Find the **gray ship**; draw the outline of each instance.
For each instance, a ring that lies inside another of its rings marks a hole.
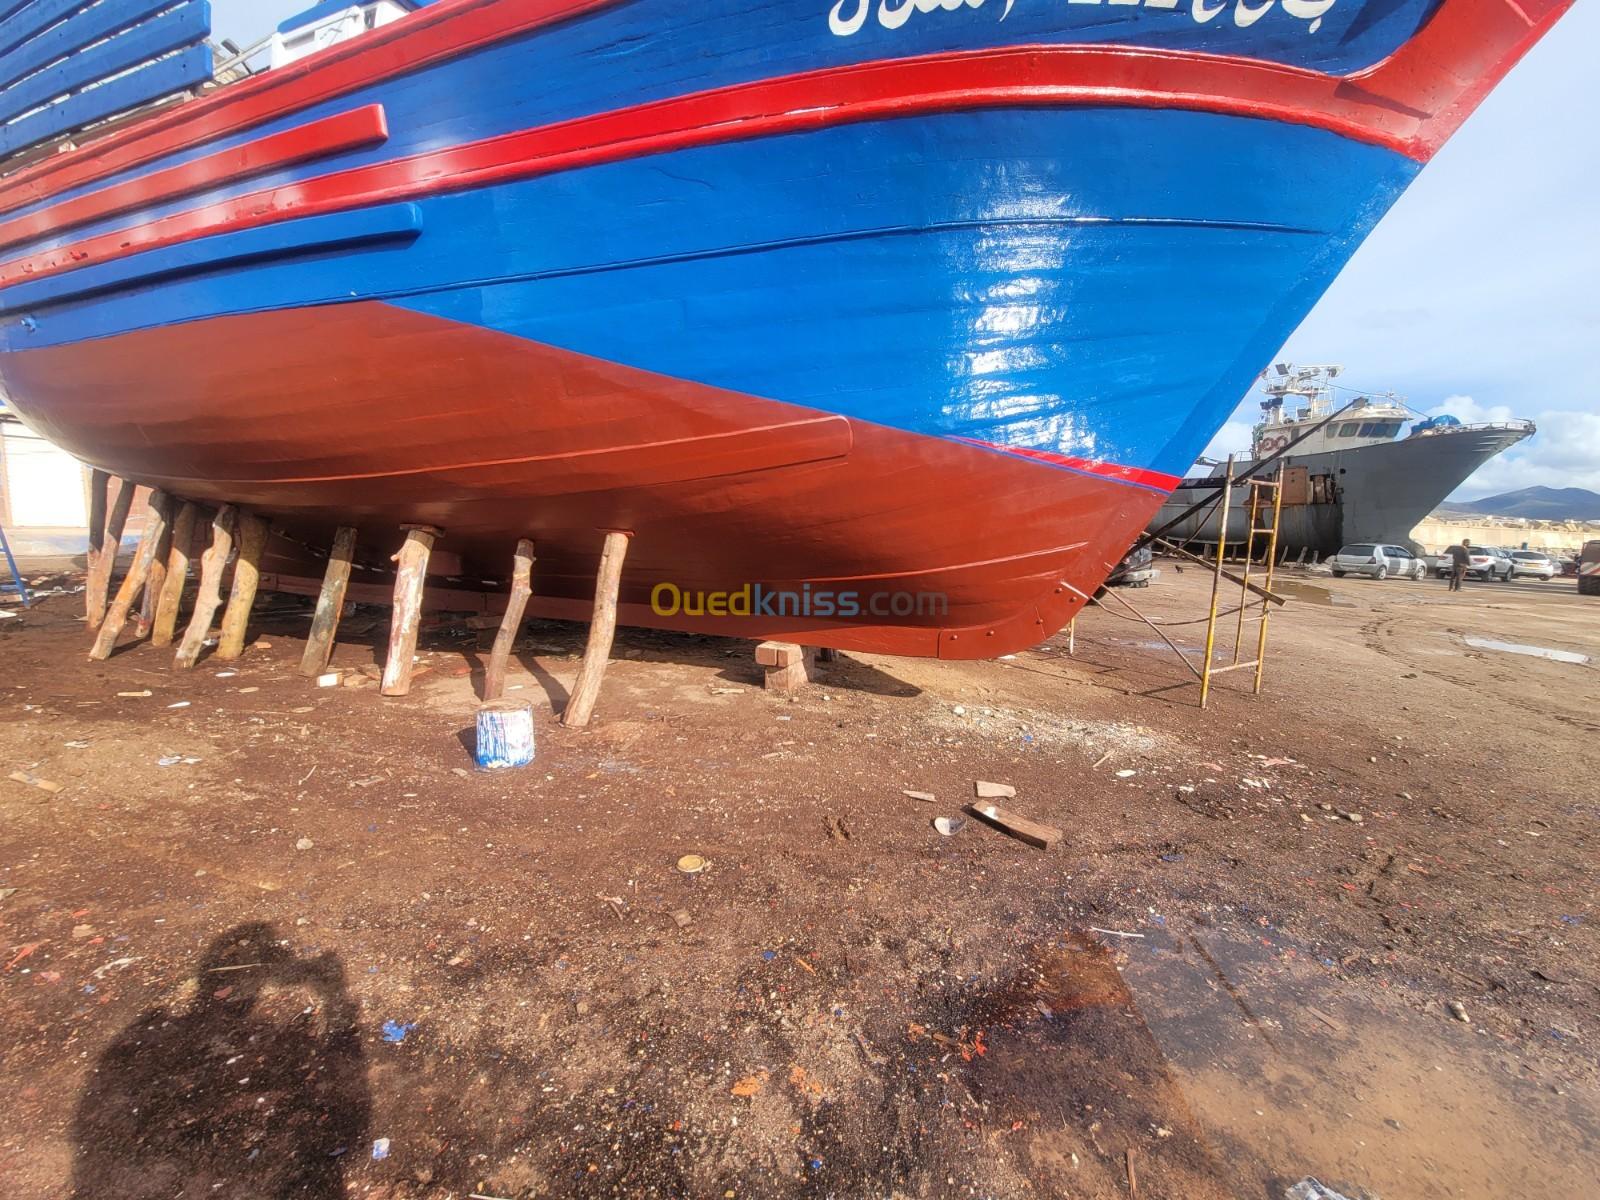
[[[1278,461],[1285,469],[1279,548],[1290,557],[1328,555],[1355,541],[1410,545],[1410,532],[1483,463],[1536,432],[1531,420],[1466,425],[1448,416],[1420,420],[1394,397],[1360,398]],[[1235,459],[1236,476],[1316,427],[1337,411],[1330,384],[1341,368],[1332,366],[1297,368],[1280,363],[1263,377],[1263,421],[1255,427],[1251,455]],[[1198,502],[1216,497],[1220,489],[1203,481],[1224,477],[1226,464],[1209,464],[1210,476],[1185,478],[1150,524],[1156,531]],[[1185,519],[1163,536],[1192,549],[1217,543],[1218,504]],[[1247,489],[1241,485],[1233,490],[1227,539],[1242,544],[1247,536]],[[1291,416],[1284,409],[1291,396],[1300,404]]]

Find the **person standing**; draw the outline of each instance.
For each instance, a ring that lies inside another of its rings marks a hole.
[[[1470,541],[1464,538],[1460,544],[1448,547],[1446,552],[1451,560],[1448,591],[1459,591],[1469,565],[1471,556]]]

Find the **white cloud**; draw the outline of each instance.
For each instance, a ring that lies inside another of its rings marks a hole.
[[[1600,493],[1600,413],[1571,410],[1546,410],[1533,417],[1538,433],[1482,466],[1454,495],[1460,499],[1474,499],[1535,486],[1583,488]],[[1457,396],[1430,411],[1430,415],[1447,412],[1469,422],[1505,420],[1512,414],[1505,406],[1481,406],[1470,397]]]
[[[1452,395],[1436,406],[1425,410],[1428,416],[1451,415],[1468,424],[1507,422],[1517,417],[1508,405],[1485,406],[1476,401],[1474,397],[1465,395]]]

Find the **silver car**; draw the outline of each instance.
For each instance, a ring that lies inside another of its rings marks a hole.
[[[1333,576],[1342,578],[1345,574],[1362,574],[1381,580],[1392,575],[1417,580],[1423,578],[1426,572],[1426,564],[1406,548],[1389,544],[1358,543],[1345,546],[1329,562]]]
[[[1547,555],[1537,552],[1525,550],[1510,551],[1511,567],[1511,577],[1529,577],[1547,581],[1562,573],[1559,565]]]

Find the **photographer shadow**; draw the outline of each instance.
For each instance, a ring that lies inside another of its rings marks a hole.
[[[344,1200],[346,1163],[362,1161],[368,1137],[372,1102],[357,1024],[358,1007],[347,992],[342,962],[332,952],[304,959],[282,945],[270,925],[251,922],[214,939],[196,968],[196,991],[186,1008],[151,1008],[123,1030],[101,1055],[76,1113],[73,1128],[73,1200],[141,1200],[182,1195],[257,1200]]]

